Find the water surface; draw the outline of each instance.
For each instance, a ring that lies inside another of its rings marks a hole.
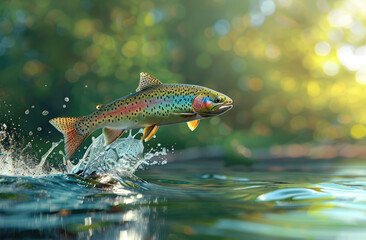
[[[221,160],[201,160],[197,161],[175,162],[162,166],[151,167],[134,175],[120,174],[117,181],[105,175],[100,175],[94,178],[85,179],[74,174],[62,174],[34,177],[0,176],[0,213],[1,239],[8,239],[16,237],[25,237],[29,239],[82,239],[86,238],[93,239],[362,239],[366,234],[365,226],[366,220],[366,178],[363,160],[343,160],[324,163],[320,169],[318,161],[310,160],[301,163],[309,166],[308,171],[299,168],[290,170],[285,168],[280,171],[269,171],[276,168],[265,168],[259,163],[250,168],[236,167],[225,168]],[[315,170],[311,167],[312,163],[316,166]]]

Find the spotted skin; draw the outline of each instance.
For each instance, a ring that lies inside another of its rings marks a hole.
[[[49,120],[58,130],[64,134],[65,140],[65,148],[67,160],[71,157],[84,140],[94,131],[101,128],[105,128],[104,132],[105,136],[106,142],[110,143],[115,139],[122,135],[125,130],[129,129],[154,127],[154,134],[158,126],[186,122],[219,115],[229,110],[232,106],[232,100],[225,95],[205,87],[185,84],[163,84],[150,74],[144,73],[140,73],[140,82],[137,92],[104,105],[101,104],[97,106],[97,111],[87,116],[72,118],[59,117]],[[190,128],[193,129],[199,124],[196,121]],[[149,133],[145,140],[149,140],[152,136]]]
[[[196,95],[200,92],[210,91],[210,90],[199,86],[178,84],[163,84],[132,94],[108,104],[104,105],[97,111],[81,120],[76,125],[77,132],[83,135],[91,131],[105,127],[111,127],[123,129],[131,129],[145,127],[154,124],[159,126],[163,125],[184,122],[200,118],[196,116],[189,117],[176,114],[179,113],[192,113],[192,104]]]

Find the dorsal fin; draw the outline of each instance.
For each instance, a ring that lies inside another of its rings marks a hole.
[[[140,74],[140,80],[138,88],[137,87],[136,92],[140,91],[153,86],[163,84],[160,81],[150,74],[142,72]]]

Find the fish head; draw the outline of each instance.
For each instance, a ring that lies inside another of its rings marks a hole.
[[[193,111],[203,117],[210,117],[219,115],[224,113],[229,110],[233,107],[233,100],[229,97],[219,92],[209,89],[205,89],[201,91],[195,96],[192,106]]]

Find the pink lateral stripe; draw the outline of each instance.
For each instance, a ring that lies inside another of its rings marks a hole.
[[[118,115],[122,113],[124,115],[129,113],[129,111],[132,112],[137,110],[141,108],[142,109],[143,109],[149,106],[159,104],[163,102],[172,102],[172,100],[159,100],[150,104],[150,105],[144,102],[144,100],[140,100],[140,101],[133,105],[133,106],[129,104],[130,105],[125,106],[125,107],[123,106],[117,109],[107,113],[105,113],[106,118],[107,117],[112,117],[116,115]],[[100,120],[104,118],[104,117],[105,116],[101,115],[97,117],[97,120]]]

